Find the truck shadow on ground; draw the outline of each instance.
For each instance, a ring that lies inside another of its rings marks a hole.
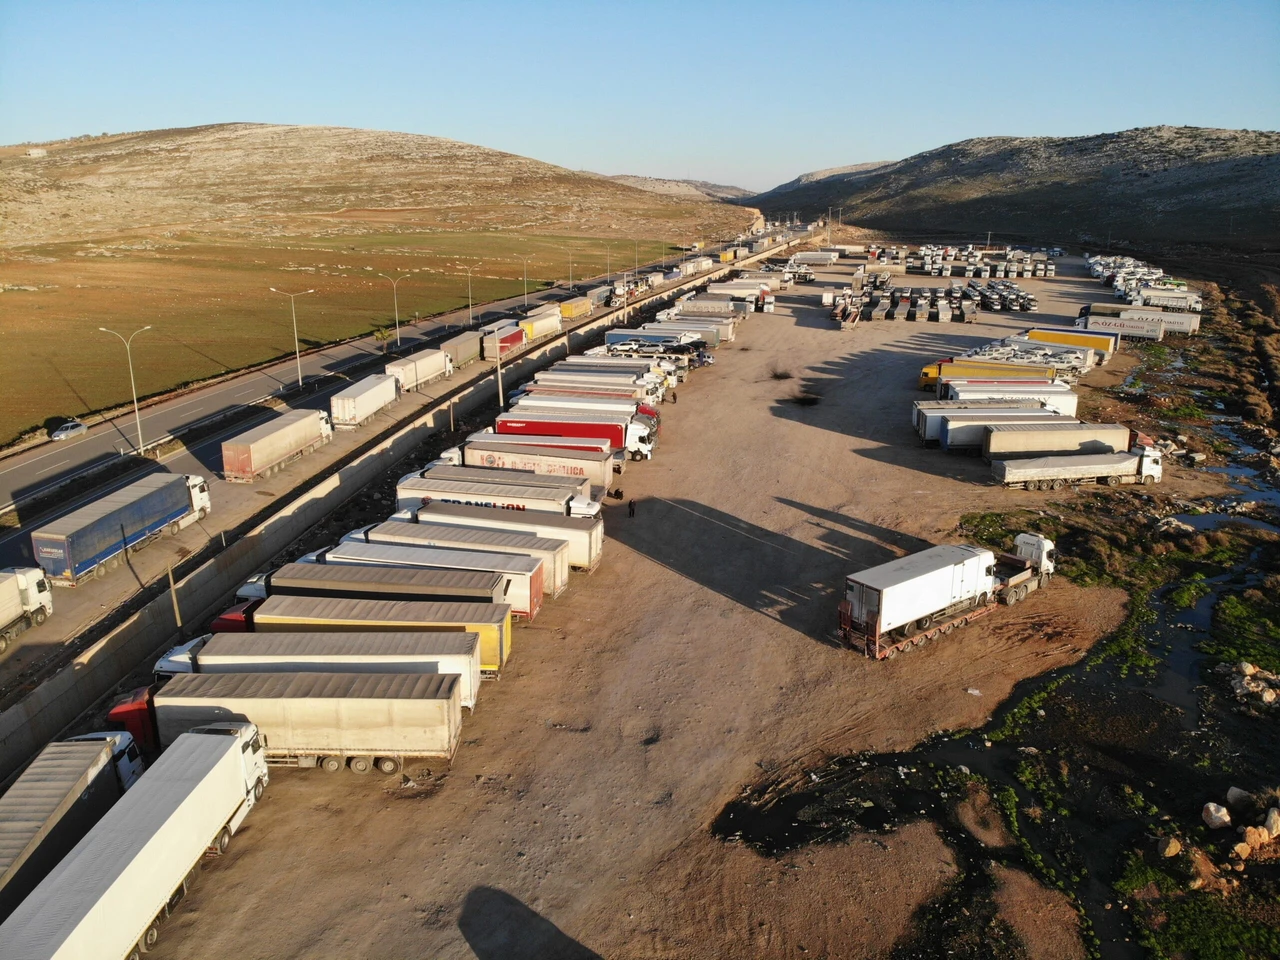
[[[608,536],[678,574],[821,643],[832,645],[838,589],[852,562],[858,569],[893,559],[898,554],[882,544],[831,529],[826,539],[830,551],[767,529],[698,502],[652,498],[639,502],[635,519],[611,511]]]
[[[506,892],[489,887],[480,886],[472,889],[466,896],[458,922],[459,931],[478,960],[601,960],[601,956],[569,937],[551,922]]]

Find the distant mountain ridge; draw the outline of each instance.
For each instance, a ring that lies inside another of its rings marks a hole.
[[[829,207],[843,207],[844,221],[884,230],[982,235],[989,230],[999,235],[1088,242],[1109,236],[1136,242],[1229,240],[1266,244],[1280,243],[1280,132],[1161,126],[1082,137],[1060,138],[979,137],[931,150],[896,162],[814,172],[744,201],[769,214],[798,210],[809,216],[824,214]]]
[[[625,174],[609,176],[608,179],[650,192],[691,199],[714,200],[722,201],[743,199],[752,196],[752,191],[739,187],[696,180],[677,180]]]

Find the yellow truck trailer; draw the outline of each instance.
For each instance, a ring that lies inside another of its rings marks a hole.
[[[1102,355],[1104,362],[1114,353],[1119,338],[1114,335],[1080,330],[1034,328],[1022,332],[1018,336],[1034,342],[1076,347],[1093,350]]]
[[[1057,377],[1057,369],[1051,366],[1022,364],[993,361],[952,360],[936,362],[923,366],[920,372],[918,386],[919,390],[935,390],[940,380],[959,378],[994,378],[1041,379],[1052,380]]]

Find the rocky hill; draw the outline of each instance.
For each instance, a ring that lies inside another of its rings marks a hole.
[[[665,237],[739,229],[752,218],[745,210],[695,197],[662,195],[624,183],[461,142],[422,135],[328,127],[226,124],[93,137],[0,148],[0,243],[7,246],[189,228],[260,236],[299,231],[360,232],[376,222],[377,229],[462,230],[497,228],[572,234],[622,230],[623,235]]]
[[[1107,239],[1141,243],[1174,241],[1219,242],[1265,246],[1280,242],[1280,132],[1160,126],[1075,138],[977,138],[938,148],[890,164],[817,172],[744,201],[771,214],[799,210],[810,215],[824,214],[829,206],[843,206],[845,222],[921,235],[983,235],[989,230],[1000,236],[1089,243]]]
[[[608,179],[644,190],[669,196],[705,200],[740,200],[752,196],[752,191],[738,187],[695,180],[675,180],[632,175],[614,175]]]

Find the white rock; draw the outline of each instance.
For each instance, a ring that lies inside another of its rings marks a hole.
[[[1202,818],[1206,825],[1212,829],[1218,829],[1230,826],[1231,822],[1230,815],[1226,808],[1218,804],[1210,802],[1205,804],[1202,813]]]
[[[976,697],[981,696],[981,692],[977,688],[969,687],[966,692],[971,695]]]
[[[1271,839],[1275,839],[1280,838],[1280,808],[1272,807],[1268,811],[1263,825]]]
[[[1237,667],[1237,671],[1243,676],[1249,677],[1252,676],[1258,672],[1258,668],[1254,665],[1245,661],[1241,661]]]

